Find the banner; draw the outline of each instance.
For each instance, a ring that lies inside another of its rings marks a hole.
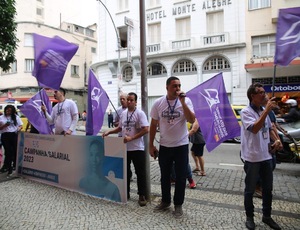
[[[295,7],[297,8],[280,9],[277,23],[276,42],[276,48],[274,60],[274,63],[279,65],[286,66],[295,58],[300,56],[300,7]]]
[[[99,136],[82,136],[70,135],[66,136],[60,135],[44,135],[19,132],[18,143],[17,169],[18,175],[47,184],[82,193],[118,202],[127,202],[127,183],[126,160],[126,146],[121,138],[113,137],[107,137],[104,139]]]
[[[42,103],[46,106],[48,113],[51,114],[52,108],[49,98],[44,89],[42,89],[30,99],[26,102],[19,108],[22,113],[27,117],[29,122],[38,130],[40,134],[51,134],[52,132],[53,126],[50,126],[46,119],[45,115],[41,109]]]
[[[96,78],[92,70],[90,69],[89,73],[88,90],[87,112],[86,131],[86,135],[97,135],[101,128],[102,127],[104,118],[109,101],[109,100],[108,96],[106,92],[102,87],[99,82]]]
[[[63,39],[58,36],[51,38],[43,36],[37,34],[33,34],[34,42],[34,59],[35,57],[34,65],[34,69],[31,75],[35,76],[38,82],[40,87],[47,87],[59,90],[60,86],[69,62],[78,50],[78,46],[67,41]]]
[[[222,73],[221,72],[207,81],[199,85],[188,92],[187,91],[187,95],[191,100],[193,104],[195,113],[202,132],[206,142],[206,147],[209,152],[211,151],[224,141],[235,137],[240,136],[240,126],[237,119],[234,114],[228,99],[224,84]]]

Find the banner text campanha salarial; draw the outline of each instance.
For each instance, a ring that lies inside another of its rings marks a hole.
[[[41,156],[48,157],[52,158],[57,159],[63,160],[70,161],[69,154],[65,153],[58,152],[52,151],[38,150],[40,149],[29,148],[25,147],[24,150],[24,154],[28,154]]]

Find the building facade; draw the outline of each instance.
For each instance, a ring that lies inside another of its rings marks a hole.
[[[247,104],[246,90],[253,81],[272,78],[272,67],[265,68],[266,64],[260,64],[265,62],[272,66],[275,49],[276,19],[280,8],[287,8],[299,5],[298,0],[280,1],[261,0],[172,0],[168,1],[156,0],[145,0],[146,6],[145,18],[146,22],[147,78],[148,109],[149,111],[155,99],[166,94],[165,84],[167,77],[176,76],[180,78],[183,90],[188,91],[222,71],[228,97],[232,104]],[[107,92],[114,105],[118,104],[118,92],[122,91],[127,92],[133,91],[139,95],[139,102],[141,101],[140,52],[140,41],[139,6],[138,1],[130,0],[101,0],[99,7],[98,47],[99,53],[99,62],[93,64],[93,68],[97,74],[101,84]],[[300,70],[299,60],[295,60],[287,67],[278,67],[277,76],[289,76],[295,81],[299,80]],[[265,36],[271,39],[271,49],[264,53],[264,47],[260,43]],[[117,48],[120,42],[120,49]]]
[[[18,0],[16,2],[17,15],[16,19],[17,25],[17,37],[19,40],[18,47],[15,54],[16,60],[11,66],[10,70],[6,72],[0,71],[0,101],[4,101],[9,98],[14,99],[22,103],[26,101],[38,92],[39,88],[36,78],[31,75],[34,65],[33,32],[44,36],[51,37],[58,36],[66,40],[79,46],[79,49],[70,62],[67,69],[61,86],[67,90],[67,97],[74,100],[77,104],[80,112],[86,109],[86,100],[87,86],[88,70],[92,63],[96,61],[97,41],[96,24],[86,27],[70,23],[59,21],[59,13],[55,14],[54,12],[55,3],[50,0],[30,0],[26,1]],[[50,90],[48,95],[53,95]],[[50,1],[54,4],[49,5]],[[35,7],[28,7],[30,5]]]

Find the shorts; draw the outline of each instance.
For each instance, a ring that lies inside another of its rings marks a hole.
[[[194,154],[195,156],[199,156],[199,157],[203,156],[204,148],[205,144],[193,144],[191,148],[191,150]]]

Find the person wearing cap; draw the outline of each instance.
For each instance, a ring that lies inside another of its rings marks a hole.
[[[47,120],[50,125],[54,124],[55,128],[55,134],[58,135],[72,135],[76,134],[76,128],[78,120],[78,109],[76,103],[72,100],[64,98],[66,93],[65,89],[61,88],[59,90],[55,90],[54,93],[54,98],[59,101],[58,102],[53,108],[51,114],[48,113],[45,106],[43,104],[41,108],[45,115]]]
[[[285,119],[286,122],[298,122],[296,121],[300,120],[300,111],[299,113],[298,108],[297,101],[293,99],[289,99],[285,101],[285,104],[289,104],[290,108],[289,112],[286,114],[282,114],[280,117],[284,119]]]

